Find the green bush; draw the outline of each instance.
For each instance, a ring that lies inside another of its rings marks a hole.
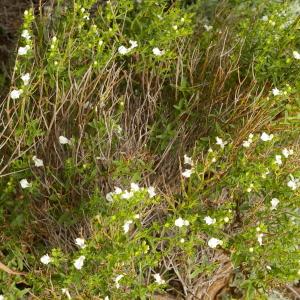
[[[300,179],[298,138],[299,120],[299,85],[298,80],[300,52],[298,37],[299,19],[295,13],[296,4],[267,1],[194,1],[106,1],[86,0],[82,1],[58,1],[50,16],[34,16],[33,10],[26,11],[9,95],[0,106],[1,122],[0,207],[1,231],[0,259],[9,269],[1,273],[0,293],[7,299],[130,299],[157,299],[160,294],[176,295],[185,299],[214,299],[218,295],[224,299],[266,299],[274,291],[283,291],[284,287],[299,279],[299,197]],[[12,276],[13,269],[24,272]]]

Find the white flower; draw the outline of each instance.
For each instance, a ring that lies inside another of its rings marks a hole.
[[[156,196],[155,188],[153,186],[149,186],[151,187],[148,187],[147,192],[148,190],[149,197],[152,198],[155,196]]]
[[[10,97],[14,100],[19,98],[23,91],[22,90],[18,90],[14,89],[16,90],[12,90],[10,94]]]
[[[21,36],[27,40],[29,40],[31,37],[29,32],[26,28],[24,31],[23,29]]]
[[[178,26],[177,25],[173,25],[172,27],[176,32],[178,30]]]
[[[175,226],[180,227],[180,228],[184,226],[189,226],[189,221],[187,220],[185,220],[180,217],[179,218],[175,220]]]
[[[89,14],[85,14],[83,17],[83,19],[90,20],[90,18]]]
[[[139,185],[136,183],[131,183],[131,191],[132,191],[136,192],[140,190]]]
[[[267,141],[271,141],[273,138],[273,134],[270,134],[270,135],[265,132],[264,131],[261,135],[261,137],[260,137],[262,141],[266,142]]]
[[[249,134],[248,140],[243,141],[243,147],[248,148],[249,148],[251,144],[253,141],[253,137],[255,136],[251,133],[252,134]]]
[[[215,163],[217,160],[214,156],[212,159],[212,163]]]
[[[222,149],[223,149],[227,143],[226,140],[224,143],[223,140],[221,138],[217,137],[216,138],[216,143],[218,146],[219,144]]]
[[[67,138],[63,136],[59,136],[59,143],[62,144],[70,144],[70,140]]]
[[[182,176],[186,178],[188,178],[192,175],[194,171],[191,169],[185,169],[183,173],[182,171]]]
[[[41,263],[45,264],[43,265],[48,265],[51,261],[52,260],[48,254],[44,255],[40,258]]]
[[[134,217],[134,219],[140,219],[140,214],[135,214]]]
[[[103,299],[105,300],[109,300],[109,297],[107,296]]]
[[[121,188],[117,187],[115,187],[114,193],[117,195],[121,194],[123,192]]]
[[[166,52],[164,50],[160,50],[160,49],[156,47],[152,49],[153,54],[157,56],[161,56]]]
[[[204,27],[206,31],[211,31],[213,28],[213,26],[205,24]]]
[[[115,284],[117,289],[121,288],[120,287],[119,281],[125,276],[121,274],[122,275],[118,275],[115,279]]]
[[[269,176],[270,172],[267,168],[267,171],[262,174],[262,178],[264,178],[264,180],[267,176],[268,174]]]
[[[122,47],[121,45],[118,49],[118,52],[122,55],[124,55],[130,52],[130,49],[129,49],[122,45]]]
[[[230,219],[228,218],[230,217],[224,217],[224,222],[227,223],[228,223]]]
[[[75,244],[81,248],[82,248],[82,249],[86,247],[85,243],[85,239],[81,238],[76,238],[75,240]]]
[[[252,190],[254,186],[252,183],[251,183],[249,187],[248,186],[247,191],[249,194]]]
[[[243,145],[242,143],[243,147],[248,148],[250,147],[251,143],[249,140],[243,141]]]
[[[267,20],[268,22],[268,15],[267,17],[266,15],[262,17],[261,20],[266,22]]]
[[[160,275],[160,274],[157,273],[153,275],[154,278],[157,284],[162,285],[160,284],[165,284],[165,280],[162,279]]]
[[[288,158],[291,154],[292,156],[294,152],[293,149],[290,149],[290,150],[286,148],[285,147],[282,151],[283,156],[286,158]]]
[[[21,78],[25,86],[28,85],[30,79],[30,75],[31,74],[27,73],[26,74],[21,76]]]
[[[279,203],[280,202],[279,199],[275,198],[274,197],[271,201],[271,210],[276,210],[277,206]]]
[[[292,190],[296,190],[297,188],[297,184],[294,180],[290,180],[287,185],[288,185],[288,188],[289,186]]]
[[[113,194],[114,193],[110,192],[106,194],[106,199],[108,202],[112,202],[113,200]]]
[[[129,42],[131,45],[130,49],[132,50],[133,49],[137,47],[138,45],[137,41],[131,40],[129,40]]]
[[[293,51],[293,57],[298,60],[300,59],[300,53],[297,51]]]
[[[216,238],[211,238],[208,242],[208,246],[211,248],[216,248],[218,245],[222,245],[223,243],[222,241]]]
[[[128,192],[126,189],[121,196],[122,199],[130,199],[133,195],[133,193],[132,192]]]
[[[127,222],[126,220],[123,226],[124,233],[128,233],[128,232],[130,228],[130,224],[134,223],[133,222],[132,220],[128,220]]]
[[[74,267],[78,270],[82,269],[82,268],[84,264],[85,256],[80,256],[80,257],[76,259],[74,263]]]
[[[33,156],[32,159],[36,167],[41,167],[45,164],[43,164],[43,160],[38,158],[35,156]]]
[[[0,295],[0,300],[5,300],[4,296],[2,295]]]
[[[262,239],[264,235],[265,234],[261,233],[257,235],[257,239],[259,244],[262,245],[263,244],[263,240]]]
[[[113,199],[113,195],[119,195],[123,192],[121,188],[117,187],[116,186],[113,192],[111,192],[107,193],[106,196],[106,200],[110,202],[111,202],[115,199]]]
[[[275,158],[275,163],[279,165],[282,165],[282,156],[280,155],[276,155]]]
[[[188,157],[185,153],[184,158],[184,164],[188,164],[192,166],[193,166],[193,162],[191,157]]]
[[[292,190],[296,190],[299,186],[299,179],[294,178],[291,174],[290,176],[291,180],[289,182],[288,180],[287,186],[291,188]]]
[[[214,217],[214,219],[209,216],[206,216],[204,219],[204,220],[207,225],[211,225],[215,223],[216,223],[216,219]]]
[[[273,88],[272,90],[272,94],[275,96],[281,95],[281,91],[277,88]]]
[[[20,184],[23,189],[28,188],[32,186],[32,183],[29,183],[27,179],[22,179],[20,182]]]
[[[183,239],[182,237],[180,240],[180,243],[184,243],[185,241],[184,237]]]
[[[66,295],[68,299],[71,299],[71,296],[68,289],[66,288],[62,288],[62,293]]]
[[[27,45],[24,47],[19,47],[18,51],[18,55],[26,55],[28,51],[30,48],[30,47],[31,46]]]

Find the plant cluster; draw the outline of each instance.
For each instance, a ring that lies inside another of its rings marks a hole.
[[[299,151],[299,90],[300,52],[298,4],[270,1],[193,1],[139,0],[105,1],[89,0],[57,1],[51,8],[51,16],[35,16],[32,10],[25,11],[10,92],[0,106],[0,220],[1,239],[0,252],[0,299],[158,299],[164,295],[186,299],[266,299],[274,291],[283,291],[300,278],[299,225],[300,184]]]

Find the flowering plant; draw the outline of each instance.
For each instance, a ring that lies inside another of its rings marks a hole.
[[[300,277],[299,222],[300,180],[298,135],[299,131],[299,85],[297,77],[299,65],[298,19],[287,3],[252,1],[194,1],[116,1],[77,0],[73,1],[58,1],[49,18],[35,16],[32,10],[25,11],[10,91],[0,107],[1,120],[0,195],[1,240],[0,253],[5,264],[0,275],[0,299],[21,299],[25,294],[44,299],[157,299],[165,294],[195,299],[236,297],[229,291],[234,290],[245,299],[260,299],[289,286]]]

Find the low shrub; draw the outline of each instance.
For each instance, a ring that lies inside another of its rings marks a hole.
[[[25,11],[10,92],[0,106],[1,122],[0,207],[1,229],[1,277],[0,290],[6,299],[158,299],[164,295],[189,299],[241,298],[246,299],[267,299],[273,290],[281,291],[300,278],[298,241],[300,237],[298,212],[300,182],[298,132],[299,110],[297,74],[299,70],[297,3],[282,3],[271,1],[194,1],[106,1],[86,0],[82,1],[56,1],[49,16],[33,14],[32,10]]]

